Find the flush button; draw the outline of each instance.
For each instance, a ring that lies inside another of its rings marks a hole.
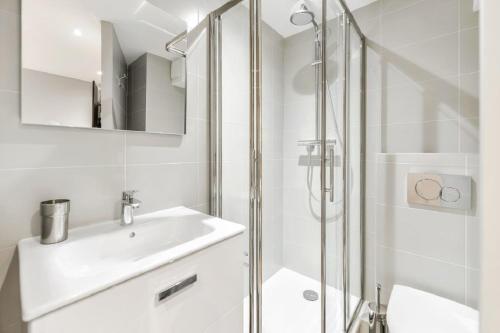
[[[422,199],[428,201],[438,200],[441,196],[442,186],[437,180],[428,178],[422,178],[416,182],[415,187],[415,191],[418,196]]]
[[[461,197],[461,193],[458,189],[453,187],[447,186],[448,187],[443,187],[441,191],[441,200],[451,203],[459,201]]]

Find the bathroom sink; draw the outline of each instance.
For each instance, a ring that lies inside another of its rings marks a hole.
[[[241,225],[212,217],[184,207],[179,207],[137,216],[133,225],[124,227],[116,220],[70,230],[68,240],[61,243],[50,245],[41,245],[39,236],[19,241],[21,297],[22,301],[23,320],[27,322],[55,310],[164,265],[168,264],[222,241],[242,233],[245,229]]]

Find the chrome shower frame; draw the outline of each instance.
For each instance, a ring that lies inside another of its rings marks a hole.
[[[241,0],[232,0],[213,11],[207,16],[205,24],[208,25],[208,85],[208,104],[210,124],[209,130],[210,144],[210,214],[218,217],[222,217],[222,33],[221,16],[226,12],[243,1]]]
[[[329,1],[335,1],[343,12],[344,32],[344,66],[343,70],[344,80],[344,101],[342,111],[344,115],[344,132],[343,173],[344,219],[342,239],[342,279],[344,312],[343,321],[344,331],[349,332],[361,308],[365,295],[364,249],[365,243],[364,180],[365,160],[365,124],[366,100],[365,96],[366,76],[366,40],[350,11],[343,0],[322,0],[321,28],[328,24],[326,10]],[[262,244],[262,208],[263,204],[262,189],[262,43],[261,0],[249,0],[250,34],[250,121],[249,125],[250,137],[250,157],[249,245],[250,283],[249,294],[249,333],[262,333],[262,275],[263,271]],[[349,312],[349,270],[348,225],[349,219],[347,167],[348,143],[348,130],[347,121],[349,110],[348,102],[350,57],[348,53],[350,32],[353,27],[360,37],[362,50],[361,69],[361,173],[360,177],[361,191],[360,209],[361,213],[361,265],[360,269],[361,279],[361,298],[352,316]],[[210,213],[215,216],[222,216],[222,88],[221,15],[228,10],[242,1],[235,0],[227,3],[220,8],[209,14],[207,22],[209,51],[208,62],[210,137]],[[321,93],[317,97],[320,101],[320,122],[316,121],[320,134],[320,145],[321,157],[320,161],[321,195],[321,312],[321,333],[326,333],[326,317],[327,309],[326,288],[327,284],[326,273],[327,269],[326,234],[326,207],[328,200],[327,168],[329,167],[328,144],[326,133],[327,105],[326,101],[327,91],[327,61],[326,42],[321,42],[321,67],[320,71],[321,81]],[[322,28],[320,32],[322,41],[326,41],[328,29]]]
[[[365,298],[365,184],[365,160],[366,156],[365,139],[366,105],[366,39],[349,9],[343,0],[331,0],[336,2],[342,11],[344,66],[342,70],[343,76],[343,103],[342,107],[343,117],[343,159],[342,163],[343,183],[343,209],[344,215],[342,233],[342,273],[343,311],[343,328],[345,332],[349,332],[358,316]],[[350,303],[349,266],[350,260],[349,247],[349,196],[350,180],[348,176],[349,164],[349,128],[350,40],[351,27],[355,30],[361,41],[361,85],[360,94],[361,120],[360,175],[360,216],[361,220],[360,233],[360,243],[361,265],[360,270],[361,296],[353,314],[350,317]],[[321,123],[321,161],[320,165],[321,191],[321,278],[322,293],[321,298],[322,333],[326,333],[326,271],[327,267],[326,256],[326,211],[328,187],[326,180],[328,158],[327,153],[327,132],[326,128],[327,112],[326,98],[327,94],[327,56],[326,49],[327,31],[326,27],[328,22],[327,13],[328,0],[322,0],[322,50],[321,58],[322,62]]]
[[[262,189],[262,32],[261,9],[261,0],[250,0],[250,119],[250,194],[249,246],[250,278],[249,307],[250,311],[249,316],[249,333],[262,333],[262,288],[263,278],[262,243],[262,204],[263,206]]]

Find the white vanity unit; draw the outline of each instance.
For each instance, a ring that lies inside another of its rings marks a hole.
[[[242,246],[244,226],[209,216],[183,207],[179,207],[136,217],[134,225],[123,227],[116,221],[70,230],[68,241],[52,245],[41,245],[38,238],[23,239],[19,244],[21,291],[23,319],[27,324],[29,333],[69,332],[74,333],[153,333],[160,332],[183,333],[233,333],[242,331],[243,312],[242,308],[243,286]]]

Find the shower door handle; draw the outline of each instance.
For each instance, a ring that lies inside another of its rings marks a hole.
[[[329,156],[327,159],[329,163],[329,171],[330,183],[330,187],[325,189],[326,192],[329,192],[329,198],[330,202],[334,202],[334,187],[335,183],[334,176],[334,172],[335,162],[334,164],[335,159],[334,148],[330,146],[329,152]]]
[[[334,202],[334,187],[335,183],[334,176],[335,158],[334,149],[332,146],[330,149],[330,171],[330,202]]]

